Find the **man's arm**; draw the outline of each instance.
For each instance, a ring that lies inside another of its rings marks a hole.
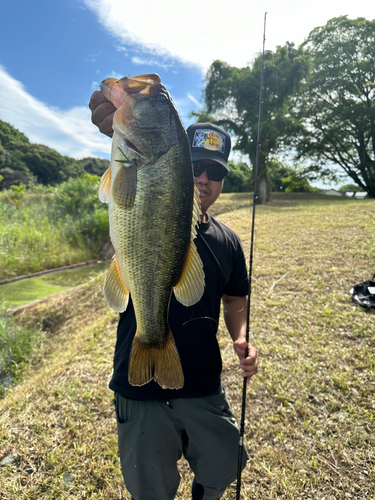
[[[235,296],[223,295],[222,299],[224,310],[224,317],[227,328],[233,340],[234,349],[240,360],[240,367],[243,371],[242,375],[247,378],[248,383],[251,377],[257,373],[258,361],[258,357],[256,349],[246,342],[246,325],[247,303],[247,296]],[[248,356],[245,360],[245,350],[248,346]]]

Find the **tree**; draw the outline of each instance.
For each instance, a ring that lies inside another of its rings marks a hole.
[[[268,171],[271,182],[271,187],[272,191],[281,192],[285,191],[285,184],[282,180],[293,175],[296,173],[296,169],[287,164],[276,159],[273,158],[268,161]]]
[[[306,170],[310,179],[323,178],[336,182],[343,176],[348,176],[371,197],[375,198],[375,21],[369,21],[363,18],[349,20],[346,15],[329,20],[326,26],[315,28],[301,47],[309,56],[310,68],[300,94],[295,97],[291,111],[293,115],[302,125],[300,138],[295,142],[298,154],[296,158],[309,158],[313,162]]]
[[[344,194],[348,193],[346,192],[351,192],[354,194],[359,191],[359,186],[354,184],[345,184],[338,189],[338,191]]]
[[[8,123],[0,120],[0,141],[3,147],[7,149],[10,144],[15,143],[29,143],[28,138],[21,132]]]
[[[0,190],[8,188],[12,185],[25,184],[29,184],[29,182],[40,183],[46,185],[56,185],[72,177],[81,176],[86,173],[93,175],[102,175],[109,165],[109,160],[88,157],[80,160],[76,160],[70,157],[61,155],[55,150],[44,145],[30,143],[28,138],[21,132],[8,123],[0,120],[0,173],[3,179],[0,185]]]
[[[254,167],[255,163],[257,141],[259,98],[262,54],[258,54],[250,67],[239,68],[233,67],[223,61],[215,61],[208,70],[204,92],[204,99],[206,108],[199,113],[193,113],[201,122],[209,120],[225,128],[235,136],[234,150],[238,150],[249,156],[250,162]],[[278,47],[275,52],[266,50],[264,58],[264,82],[261,131],[261,143],[259,159],[259,179],[267,178],[267,166],[270,156],[283,148],[290,143],[290,139],[299,124],[289,113],[286,106],[288,97],[296,90],[307,68],[303,53],[300,49],[296,49],[293,44],[288,43],[283,47]]]
[[[236,163],[229,161],[230,170],[228,174],[227,174],[224,182],[223,191],[224,193],[235,192],[249,192],[251,189],[250,182],[251,184],[251,171],[247,164],[243,163],[244,162]]]
[[[18,170],[13,170],[10,168],[6,167],[0,170],[0,189],[8,189],[12,186],[26,185],[30,182],[30,178],[23,172]]]
[[[36,178],[38,183],[46,185],[55,185],[60,183],[70,177],[74,177],[82,172],[75,159],[69,157],[60,155],[57,151],[46,146],[37,144],[28,144],[18,148],[18,151],[22,153],[22,160],[26,165],[29,170]]]
[[[297,173],[294,173],[287,177],[282,179],[282,183],[286,193],[295,192],[316,192],[320,190],[311,186],[306,179]]]
[[[87,157],[80,160],[77,160],[77,162],[87,174],[102,176],[101,175],[105,172],[109,166],[109,160],[92,157]]]

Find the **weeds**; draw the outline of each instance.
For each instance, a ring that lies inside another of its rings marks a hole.
[[[0,312],[0,400],[4,395],[6,387],[18,381],[27,364],[29,356],[38,341],[40,342],[42,335],[34,329],[30,328],[25,328],[16,324],[14,320],[6,314],[4,307]]]
[[[1,193],[0,214],[0,254],[2,262],[0,270],[0,280],[15,276],[75,263],[96,258],[99,251],[108,237],[109,229],[107,207],[98,200],[99,177],[86,174],[80,178],[72,178],[55,188],[43,188],[39,186],[32,188],[28,191],[11,189]]]

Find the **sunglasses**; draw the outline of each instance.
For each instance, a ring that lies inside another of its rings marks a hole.
[[[208,164],[202,161],[193,161],[193,173],[194,177],[200,177],[205,170],[207,174],[207,178],[211,181],[215,181],[219,182],[223,180],[227,173],[227,169],[218,163],[212,164]]]

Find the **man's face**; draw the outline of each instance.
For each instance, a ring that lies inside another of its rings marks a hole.
[[[219,196],[222,190],[223,186],[224,180],[218,181],[214,181],[210,180],[207,176],[207,172],[208,171],[204,170],[199,177],[194,177],[194,181],[200,193],[200,199],[202,211],[203,215],[206,214],[207,209],[214,203]],[[200,163],[208,166],[211,165],[218,165],[218,169],[222,167],[214,161],[210,160],[201,160]]]

